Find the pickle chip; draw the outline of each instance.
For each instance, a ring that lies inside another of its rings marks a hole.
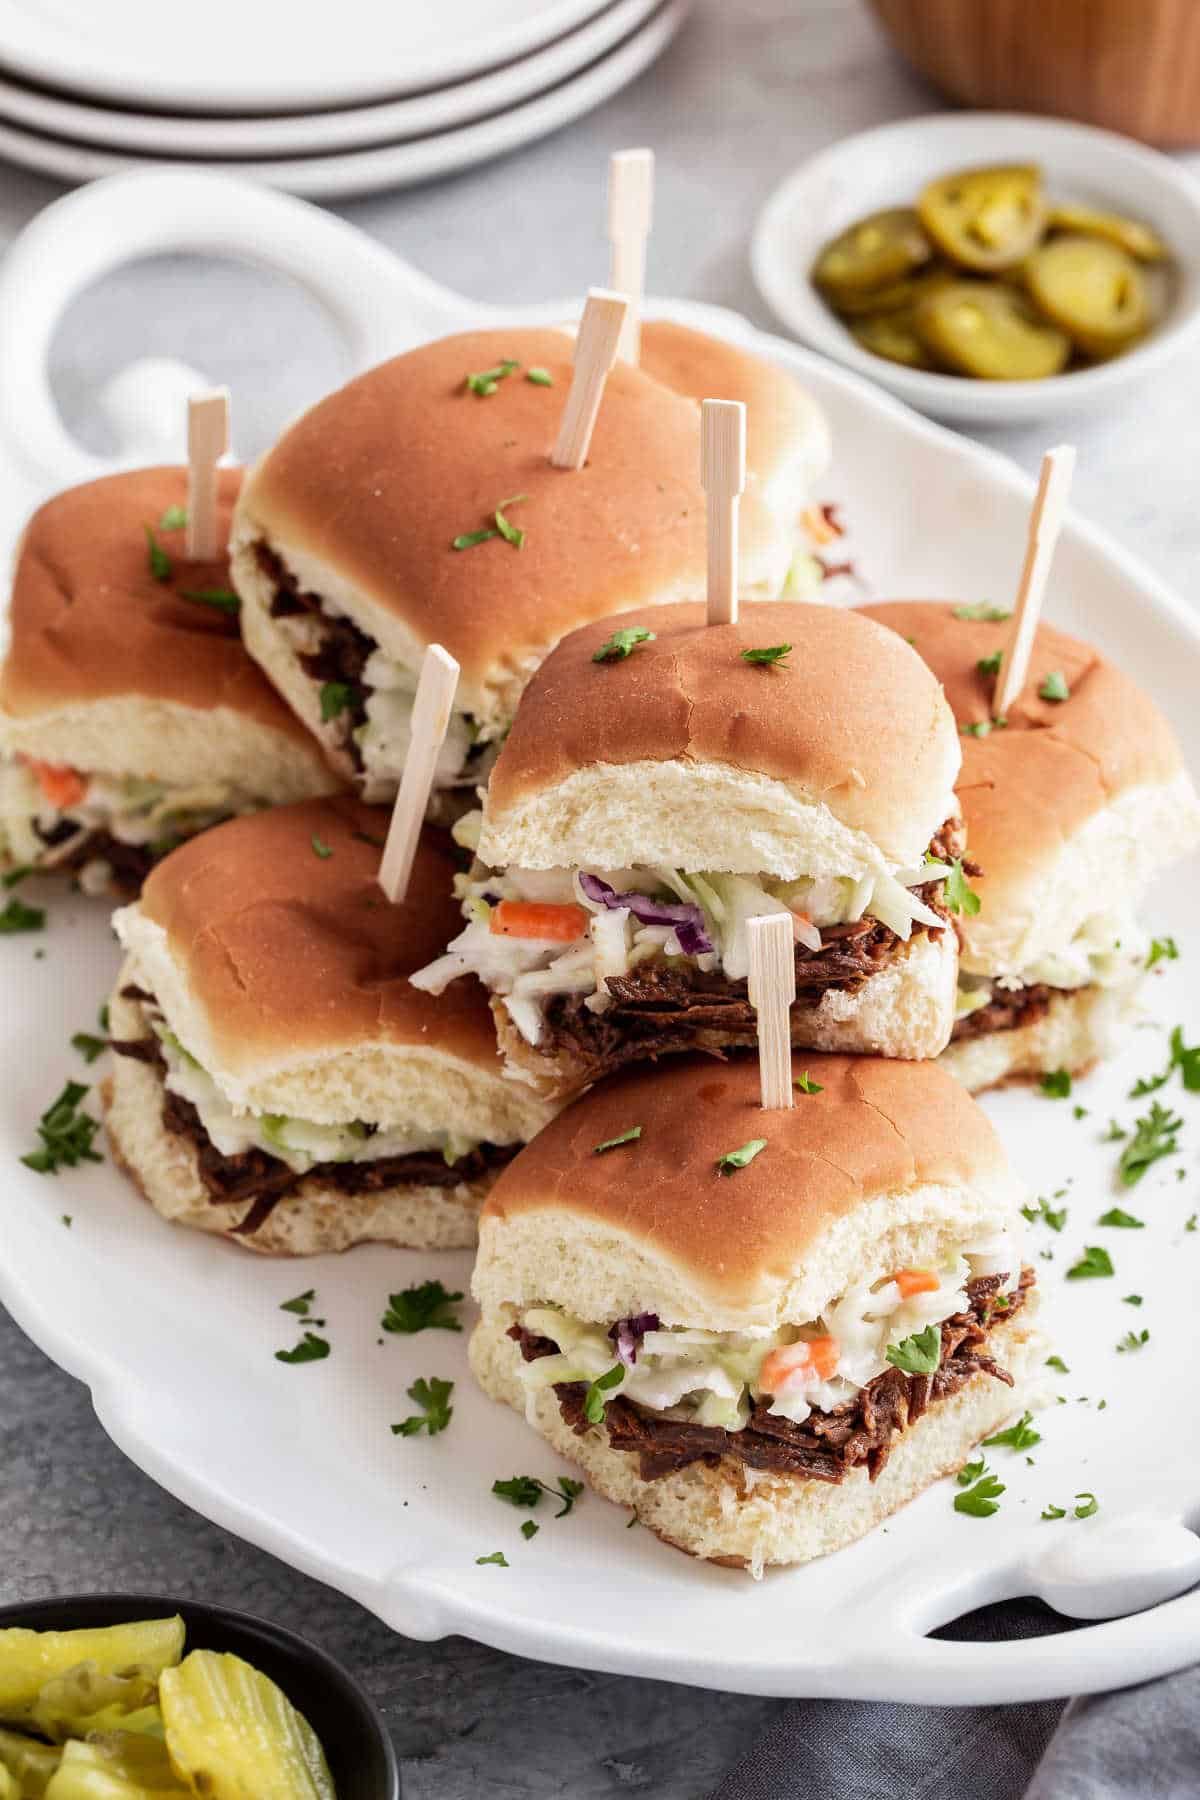
[[[15,1780],[17,1794],[24,1800],[42,1800],[51,1777],[59,1765],[62,1752],[58,1748],[43,1744],[15,1732],[0,1728],[0,1767]]]
[[[894,208],[873,213],[847,228],[820,251],[811,275],[835,309],[844,304],[853,305],[857,298],[891,287],[925,265],[932,255],[932,247],[914,209]]]
[[[1000,282],[959,281],[929,294],[914,310],[914,329],[934,359],[958,373],[988,380],[1037,380],[1060,372],[1071,354],[1071,340],[1065,333],[1033,316],[1025,298],[1010,286]]]
[[[1037,308],[1052,322],[1068,333],[1080,350],[1090,357],[1105,358],[1124,350],[1147,331],[1153,322],[1149,294],[1140,266],[1127,252],[1099,238],[1066,234],[1045,244],[1030,259],[1026,274],[1027,288]]]
[[[934,180],[925,187],[916,203],[919,219],[938,249],[961,268],[991,274],[1014,266],[1027,256],[1045,229],[1047,210],[1039,169],[1031,164],[962,170]]]
[[[177,1663],[183,1651],[184,1625],[178,1616],[167,1619],[72,1631],[38,1631],[22,1628],[0,1629],[0,1719],[19,1724],[29,1718],[44,1684],[86,1662],[96,1663],[98,1671],[109,1675],[143,1665],[155,1676],[169,1664]]]
[[[177,1781],[164,1746],[151,1739],[125,1738],[122,1733],[85,1740],[73,1740],[64,1747],[61,1764],[45,1790],[45,1800],[157,1800],[166,1795],[185,1800],[190,1791]]]
[[[915,327],[913,307],[900,311],[854,320],[850,327],[852,335],[863,348],[878,356],[907,367],[930,370],[936,367]]]
[[[102,1671],[95,1661],[87,1661],[44,1683],[29,1713],[34,1729],[54,1743],[63,1743],[73,1737],[83,1737],[93,1732],[117,1728],[127,1731],[161,1731],[161,1720],[156,1706],[158,1670],[144,1665],[117,1672]]]
[[[233,1654],[195,1650],[177,1667],[164,1672],[159,1688],[169,1756],[176,1773],[194,1794],[217,1800],[337,1800],[320,1742],[307,1722],[273,1681]]]
[[[1140,261],[1154,263],[1165,261],[1169,255],[1166,244],[1148,225],[1121,215],[1070,203],[1056,203],[1051,206],[1048,222],[1050,229],[1095,237],[1108,241]]]

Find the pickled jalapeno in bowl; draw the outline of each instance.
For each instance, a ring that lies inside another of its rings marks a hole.
[[[821,249],[810,272],[813,285],[863,349],[909,368],[991,381],[1035,381],[1108,361],[1142,342],[1164,314],[1170,278],[1170,251],[1156,231],[1144,221],[1047,195],[1040,168],[1031,163],[954,170],[929,181],[911,205],[883,209],[854,222]]]

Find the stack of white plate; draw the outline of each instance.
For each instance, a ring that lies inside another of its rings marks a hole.
[[[0,157],[73,182],[153,165],[219,168],[316,198],[410,184],[467,167],[547,134],[599,104],[650,66],[681,25],[691,0],[334,0],[197,0],[180,11],[151,0],[0,0]]]

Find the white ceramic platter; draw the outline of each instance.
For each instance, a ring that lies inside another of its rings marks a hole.
[[[170,157],[286,158],[347,151],[427,136],[495,115],[547,90],[609,53],[651,17],[661,0],[617,0],[578,28],[544,48],[451,86],[351,109],[250,117],[201,118],[98,106],[44,92],[12,80],[0,79],[0,120],[37,134],[76,140],[88,147]]]
[[[367,148],[283,157],[223,158],[206,165],[200,157],[184,159],[105,148],[51,135],[0,119],[0,157],[66,181],[83,181],[152,167],[172,171],[206,167],[245,177],[313,199],[394,189],[450,174],[502,155],[557,130],[596,107],[640,75],[664,50],[686,18],[692,0],[664,0],[652,9],[638,8],[642,22],[586,65],[529,98],[473,122]]]
[[[1010,1090],[986,1102],[1031,1188],[1069,1211],[1065,1229],[1031,1228],[1031,1250],[1067,1375],[1050,1371],[1033,1459],[1005,1449],[988,1454],[1007,1490],[993,1518],[958,1515],[944,1481],[867,1540],[823,1562],[763,1579],[688,1561],[590,1493],[561,1521],[543,1502],[532,1542],[519,1534],[523,1516],[490,1494],[496,1477],[568,1472],[518,1418],[473,1390],[461,1337],[435,1330],[407,1340],[378,1330],[388,1293],[433,1276],[465,1290],[470,1258],[369,1249],[297,1264],[274,1264],[166,1226],[108,1164],[44,1179],[20,1166],[37,1118],[68,1076],[96,1079],[68,1046],[72,1032],[90,1029],[117,962],[101,909],[54,893],[47,933],[0,939],[6,1005],[0,1018],[1,1299],[48,1354],[89,1385],[104,1429],[154,1479],[211,1519],[354,1596],[401,1632],[423,1639],[457,1631],[506,1650],[556,1662],[763,1694],[849,1696],[930,1702],[1009,1701],[1137,1682],[1200,1656],[1200,1591],[1064,1636],[1011,1644],[948,1644],[925,1634],[975,1604],[1038,1590],[1083,1617],[1179,1593],[1195,1575],[1195,1540],[1170,1529],[1200,1503],[1200,1419],[1179,1401],[1179,1374],[1195,1361],[1200,1232],[1186,1228],[1196,1208],[1200,1102],[1174,1081],[1160,1094],[1185,1116],[1179,1155],[1156,1164],[1133,1191],[1114,1186],[1117,1144],[1100,1141],[1111,1114],[1126,1124],[1149,1103],[1126,1099],[1133,1080],[1164,1065],[1168,1025],[1200,1036],[1200,952],[1193,933],[1194,866],[1154,896],[1149,922],[1178,936],[1183,955],[1150,983],[1153,1017],[1117,1063],[1078,1085],[1070,1101]],[[671,314],[756,347],[807,382],[829,414],[837,453],[823,493],[843,506],[862,577],[879,593],[1000,598],[1013,590],[1031,483],[1008,463],[930,425],[859,380],[710,308],[674,306]],[[1059,624],[1089,634],[1155,690],[1200,766],[1200,626],[1178,601],[1096,530],[1072,519],[1062,537],[1049,613]],[[454,1379],[453,1422],[437,1439],[394,1437],[388,1426],[413,1410],[404,1392],[418,1375]],[[325,1362],[289,1368],[273,1358],[300,1335],[280,1302],[312,1286],[333,1352]],[[1063,1281],[1085,1244],[1111,1250],[1114,1278]],[[1099,1228],[1098,1216],[1117,1203],[1146,1221],[1142,1230]],[[1130,1328],[1151,1332],[1144,1349],[1120,1355],[1116,1344]],[[1082,1492],[1100,1500],[1092,1519],[1071,1516]],[[1048,1504],[1068,1508],[1065,1520],[1041,1520]],[[510,1566],[476,1563],[500,1549]]]
[[[202,113],[261,113],[347,105],[429,89],[501,66],[556,39],[602,9],[605,0],[443,0],[381,6],[378,0],[340,0],[335,8],[308,0],[287,9],[237,0],[208,0],[196,19],[166,27],[156,0],[0,0],[0,62],[30,81],[111,102]]]

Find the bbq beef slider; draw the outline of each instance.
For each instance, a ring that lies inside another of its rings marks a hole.
[[[388,815],[345,797],[300,804],[229,822],[171,854],[148,878],[140,903],[116,913],[115,926],[128,955],[109,1008],[116,1068],[106,1100],[107,1126],[117,1158],[158,1211],[178,1223],[222,1234],[263,1253],[300,1254],[337,1250],[367,1239],[426,1249],[472,1245],[479,1205],[498,1169],[548,1116],[529,1091],[504,1080],[483,996],[465,986],[437,1001],[412,988],[407,978],[443,937],[451,914],[452,845],[430,830],[420,842],[406,903],[389,907],[375,881]]]
[[[708,626],[701,606],[678,606],[584,626],[562,642],[532,680],[490,779],[483,813],[460,821],[458,836],[477,845],[477,864],[458,884],[467,923],[443,956],[413,980],[434,993],[465,974],[487,985],[508,1070],[545,1093],[563,1097],[628,1062],[669,1052],[754,1045],[757,1031],[747,993],[747,919],[770,911],[790,913],[796,945],[795,1045],[924,1058],[945,1048],[952,1025],[958,949],[945,895],[956,901],[962,877],[954,785],[960,758],[958,735],[940,689],[918,657],[895,635],[845,609],[777,602],[746,607],[737,625]]]
[[[895,602],[862,609],[909,640],[942,683],[963,735],[963,768],[958,787],[971,853],[984,872],[975,882],[980,911],[962,915],[958,1015],[946,1065],[974,1090],[1058,1069],[1079,1073],[1112,1050],[1121,1027],[1133,1016],[1150,945],[1137,916],[1139,905],[1170,865],[1200,842],[1200,805],[1172,729],[1149,697],[1094,648],[1043,623],[1038,629],[1025,685],[1002,725],[991,720],[995,682],[1008,627],[984,608],[937,603]]]
[[[393,796],[407,755],[417,674],[425,647],[439,641],[461,665],[458,697],[436,775],[434,813],[472,803],[529,676],[560,636],[591,619],[704,594],[706,564],[705,509],[698,473],[696,403],[624,363],[611,371],[584,469],[558,469],[548,461],[571,382],[573,343],[563,330],[473,332],[435,342],[375,368],[306,412],[250,474],[235,518],[233,567],[247,646],[338,769],[371,801]],[[823,421],[802,395],[785,418],[778,407],[762,430],[763,466],[755,470],[741,508],[744,591],[759,598],[779,594],[790,566],[805,469],[825,444]],[[774,374],[774,390],[788,391],[788,377]]]
[[[660,1070],[628,1070],[564,1111],[501,1175],[482,1212],[473,1288],[483,1313],[470,1345],[471,1367],[489,1395],[514,1407],[560,1453],[580,1463],[597,1492],[632,1509],[657,1535],[697,1556],[748,1567],[805,1561],[855,1540],[943,1474],[961,1467],[973,1445],[1024,1404],[1024,1390],[1047,1348],[1035,1326],[1034,1275],[1020,1256],[1022,1190],[990,1125],[963,1089],[935,1065],[820,1055],[794,1059],[797,1099],[791,1111],[762,1111],[756,1060],[681,1059]]]
[[[27,526],[16,555],[8,646],[0,672],[0,862],[77,874],[88,891],[135,892],[155,856],[222,817],[334,790],[339,784],[241,645],[227,560],[187,562],[183,550],[187,470],[164,466],[122,474],[70,489],[44,505]],[[241,472],[220,471],[219,527],[226,534]]]

